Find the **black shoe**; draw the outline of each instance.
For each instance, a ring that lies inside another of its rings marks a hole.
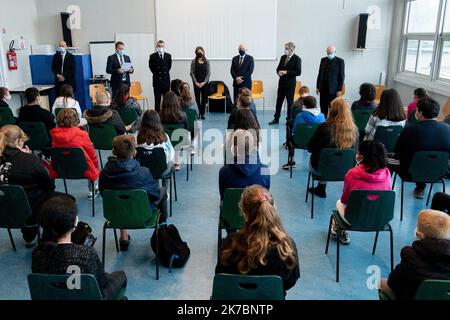
[[[203,120],[207,119],[206,118],[205,115],[200,115],[200,119]]]
[[[286,143],[282,143],[284,144],[282,145],[284,149],[288,150],[289,148],[289,146],[287,142],[284,142]]]
[[[120,240],[119,244],[120,246],[120,251],[124,252],[128,251],[128,248],[130,244],[131,238],[128,234],[128,240]]]
[[[296,163],[295,161],[293,162],[289,162],[286,164],[282,166],[283,170],[290,170],[292,166],[293,169],[294,168],[296,167]]]
[[[326,192],[323,188],[319,187],[314,187],[316,188],[310,188],[309,187],[308,192],[312,193],[317,196],[321,198],[326,198]]]
[[[275,119],[268,124],[270,125],[274,125],[279,124],[279,120]]]
[[[27,241],[25,245],[26,248],[29,249],[34,248],[37,244],[37,240],[35,239],[31,241]]]

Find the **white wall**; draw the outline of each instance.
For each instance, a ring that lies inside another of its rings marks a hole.
[[[278,10],[277,47],[278,54],[281,55],[284,49],[284,42],[293,41],[297,46],[297,53],[303,58],[303,74],[299,79],[314,90],[320,59],[325,53],[326,45],[335,44],[338,49],[338,55],[346,59],[347,71],[347,97],[351,100],[357,99],[359,85],[366,81],[378,83],[381,72],[387,72],[392,14],[394,4],[392,0],[361,0],[355,1],[333,0],[279,0]],[[104,0],[36,0],[39,32],[41,43],[53,43],[61,38],[59,12],[65,10],[69,4],[75,4],[81,7],[81,30],[73,31],[74,43],[84,52],[88,52],[88,41],[113,40],[116,32],[155,32],[155,15],[154,0],[132,0],[128,1]],[[359,13],[365,12],[370,5],[377,5],[381,8],[382,30],[370,30],[368,36],[368,49],[364,54],[352,51],[356,37],[355,32],[356,19]],[[266,107],[274,107],[278,80],[275,71],[278,61],[257,61],[254,78],[263,80],[265,85]],[[230,61],[212,61],[212,80],[224,80],[231,88],[231,81],[229,73]],[[171,77],[189,80],[189,61],[175,61]],[[171,43],[167,43],[168,51]]]

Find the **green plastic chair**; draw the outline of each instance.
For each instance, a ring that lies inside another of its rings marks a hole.
[[[217,274],[214,278],[211,300],[259,300],[263,301],[272,300],[285,300],[285,296],[282,279],[278,276],[271,275],[261,276],[252,276],[223,274]]]
[[[68,190],[66,180],[82,180],[86,179],[84,175],[88,167],[87,161],[83,150],[79,148],[52,148],[52,153],[51,157],[52,163],[52,168],[57,172],[58,178],[63,179],[65,191],[66,194],[68,194]],[[95,197],[93,197],[92,204],[92,216],[95,217]],[[95,181],[89,181],[93,191],[95,188]]]
[[[134,123],[138,119],[138,115],[135,109],[133,108],[117,108],[117,111],[125,125],[128,126]]]
[[[418,289],[415,296],[415,300],[441,300],[450,301],[450,280],[426,280],[421,283]]]
[[[102,170],[103,168],[102,154],[101,151],[111,151],[113,148],[113,139],[117,136],[117,132],[114,127],[110,124],[91,124],[87,127],[89,127],[89,135],[95,149],[98,150],[101,167]]]
[[[14,251],[16,251],[16,247],[12,236],[11,229],[20,229],[26,226],[26,220],[31,216],[32,212],[29,202],[23,187],[12,185],[0,185],[0,228],[7,229],[10,240]],[[30,227],[37,227],[37,225],[29,226]],[[38,232],[38,241],[40,236]]]
[[[191,132],[191,137],[194,138],[195,124],[195,122],[197,119],[198,118],[196,110],[195,110],[191,108],[185,108],[183,111],[186,113],[188,125],[188,131]]]
[[[355,166],[355,159],[356,153],[354,149],[330,149],[326,148],[321,151],[320,158],[317,171],[320,175],[316,175],[310,170],[308,177],[305,202],[308,203],[309,188],[314,186],[315,182],[343,182],[347,172]],[[311,196],[311,220],[314,216],[314,193]]]
[[[411,125],[418,123],[420,121],[416,118],[417,108],[412,114],[408,120],[407,123],[408,126]]]
[[[220,254],[222,242],[222,229],[228,229],[237,230],[242,229],[245,223],[244,218],[239,207],[239,203],[244,189],[236,188],[230,188],[225,190],[224,198],[220,206],[220,211],[218,227],[218,258],[220,258]]]
[[[169,172],[165,152],[163,148],[155,148],[151,150],[147,150],[144,148],[139,147],[135,150],[137,150],[136,160],[139,161],[140,165],[149,169],[151,173],[153,178],[159,180],[169,180],[170,190],[170,194],[172,194],[172,185],[173,183],[175,197],[175,201],[178,201],[177,197],[176,176],[175,171],[172,167]],[[170,217],[172,217],[172,197],[170,197]]]
[[[409,167],[409,172],[413,179],[407,179],[403,177],[400,177],[402,181],[401,186],[401,214],[400,218],[403,222],[404,182],[413,183],[431,183],[430,188],[426,204],[428,207],[433,187],[435,183],[442,183],[444,194],[445,192],[445,178],[448,167],[449,156],[448,152],[434,151],[421,151],[415,153]],[[394,190],[396,179],[398,174],[395,173],[393,185]]]
[[[353,113],[354,122],[360,132],[364,132],[367,125],[369,119],[373,112],[373,110],[354,110]]]
[[[185,149],[189,147],[191,142],[187,143],[190,139],[190,131],[186,130],[183,124],[163,124],[164,132],[168,135],[175,150],[178,151],[177,148],[182,142],[186,143],[186,146],[184,146],[180,149]],[[193,155],[188,154],[187,159],[188,159],[187,168],[187,181],[189,181],[189,170],[194,170],[192,165],[193,161]],[[190,164],[188,163],[190,159]],[[187,151],[190,152],[190,150]]]
[[[24,131],[29,138],[26,144],[32,151],[40,151],[45,150],[50,148],[50,139],[46,128],[44,124],[39,122],[33,122],[29,123],[27,122],[19,123],[19,127]]]
[[[6,125],[15,125],[16,123],[12,110],[9,108],[0,108],[0,127],[2,127]]]
[[[394,217],[395,201],[395,191],[390,191],[355,190],[351,192],[347,207],[346,218],[350,225],[345,222],[337,211],[333,211],[330,220],[325,254],[328,254],[329,243],[331,236],[331,228],[333,219],[335,220],[338,228],[337,235],[338,235],[337,244],[336,269],[336,282],[339,282],[340,246],[339,235],[342,230],[362,232],[376,232],[375,240],[372,252],[372,255],[375,255],[379,232],[384,232],[386,231],[390,233],[390,258],[391,272],[393,269],[394,258],[393,239],[393,231],[390,223]]]
[[[376,132],[373,140],[381,143],[384,144],[385,148],[388,153],[393,153],[396,144],[399,136],[403,130],[403,126],[392,126],[384,127],[381,126],[377,127]]]
[[[159,238],[158,234],[159,226],[158,224],[161,213],[158,209],[152,210],[148,197],[147,192],[143,190],[119,190],[121,191],[104,190],[102,194],[103,200],[103,207],[104,217],[106,220],[103,229],[102,258],[103,267],[105,264],[106,229],[114,229],[116,251],[119,252],[119,247],[116,232],[117,229],[139,230],[146,229],[155,229],[156,239],[156,279],[159,280]]]
[[[306,124],[302,124],[296,127],[295,129],[293,139],[294,137],[294,146],[288,146],[292,148],[306,150],[308,145],[310,141],[320,124],[312,123],[308,123]],[[293,166],[291,166],[290,171],[290,177],[292,180],[293,174]]]

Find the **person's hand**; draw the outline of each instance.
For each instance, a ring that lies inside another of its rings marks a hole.
[[[32,152],[27,145],[24,145],[20,150],[24,153],[26,153],[31,154]]]
[[[133,127],[135,123],[133,123],[125,127],[127,132],[129,132]]]
[[[238,84],[242,84],[244,82],[242,78],[243,77],[237,77],[236,80],[237,85]]]
[[[134,67],[130,68],[129,73],[132,74],[134,73],[134,68],[132,68]]]
[[[64,77],[63,76],[58,74],[57,76],[57,80],[61,82],[65,81],[64,80]]]
[[[337,92],[336,96],[338,97],[342,97],[342,92],[340,91],[338,92]]]
[[[206,84],[206,82],[202,82],[200,85],[200,88],[203,88]]]
[[[319,95],[320,95],[320,89],[316,89],[316,94]]]
[[[123,74],[124,73],[124,69],[121,68],[116,71],[120,74]]]
[[[281,77],[287,74],[287,71],[280,70],[278,73],[279,76]]]
[[[197,88],[201,88],[201,84],[196,82],[195,85]]]

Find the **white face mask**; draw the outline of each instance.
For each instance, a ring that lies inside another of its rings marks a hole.
[[[11,95],[9,95],[5,96],[6,103],[7,102],[11,101],[11,97],[12,99]]]
[[[163,54],[165,50],[166,49],[162,47],[158,47],[157,50],[158,53]]]
[[[286,49],[285,50],[285,54],[288,56],[292,54],[292,52],[290,50]]]

